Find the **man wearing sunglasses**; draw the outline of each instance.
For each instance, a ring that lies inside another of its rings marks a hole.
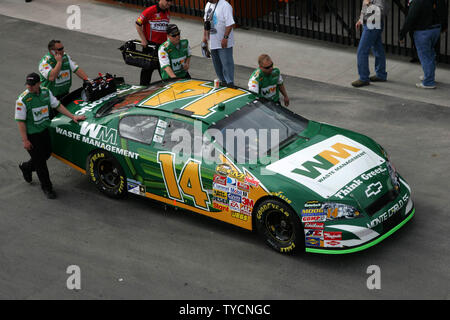
[[[167,27],[168,40],[159,47],[158,54],[159,60],[161,67],[161,76],[163,80],[174,78],[190,78],[188,71],[189,70],[191,55],[191,50],[187,39],[181,39],[180,31],[175,24],[169,24]]]
[[[284,99],[284,104],[286,107],[289,106],[289,100],[279,68],[274,68],[273,63],[270,57],[266,54],[261,54],[258,59],[259,68],[254,71],[251,76],[249,80],[248,86],[250,91],[254,93],[260,97],[268,99],[273,101],[279,103],[280,97],[280,91],[283,95]]]
[[[48,44],[48,48],[49,52],[40,60],[39,67],[40,79],[42,83],[42,86],[48,88],[57,99],[60,100],[69,93],[72,82],[72,73],[75,73],[81,80],[88,80],[88,77],[84,71],[79,67],[77,63],[72,60],[70,56],[65,53],[63,43],[59,40],[51,40]]]

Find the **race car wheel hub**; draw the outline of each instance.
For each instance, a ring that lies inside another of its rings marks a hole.
[[[99,175],[101,181],[106,187],[110,188],[114,188],[118,186],[120,182],[120,176],[115,167],[110,162],[106,161],[101,161],[103,162],[99,163],[98,169]]]
[[[266,227],[272,237],[279,241],[286,242],[291,240],[293,236],[294,232],[293,226],[288,218],[281,211],[274,210],[267,213],[266,220]]]

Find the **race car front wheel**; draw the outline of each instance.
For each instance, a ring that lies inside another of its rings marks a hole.
[[[127,192],[126,185],[126,177],[119,163],[112,155],[107,152],[102,150],[98,150],[89,155],[87,162],[87,172],[89,180],[104,194],[112,198],[121,198],[125,196]]]
[[[256,210],[255,224],[259,234],[260,234],[268,245],[275,250],[282,253],[291,253],[304,251],[304,234],[300,220],[291,207],[282,201],[277,199],[268,199],[261,203]]]

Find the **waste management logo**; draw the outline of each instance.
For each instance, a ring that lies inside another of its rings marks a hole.
[[[353,140],[341,135],[336,135],[321,142],[306,148],[271,164],[265,168],[269,170],[287,177],[304,185],[324,198],[329,198],[356,177],[370,169],[379,165],[386,161],[365,146]]]

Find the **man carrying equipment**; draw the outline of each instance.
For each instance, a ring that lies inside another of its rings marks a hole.
[[[143,48],[143,53],[149,54],[152,53],[152,48],[146,47],[149,45],[155,45],[157,50],[161,44],[167,40],[167,35],[166,30],[170,20],[170,14],[169,10],[172,0],[159,0],[158,4],[146,8],[141,14],[136,21],[136,30],[141,40],[141,44]],[[149,85],[151,81],[153,70],[159,70],[160,66],[156,65],[153,69],[142,69],[140,77],[140,85]]]

